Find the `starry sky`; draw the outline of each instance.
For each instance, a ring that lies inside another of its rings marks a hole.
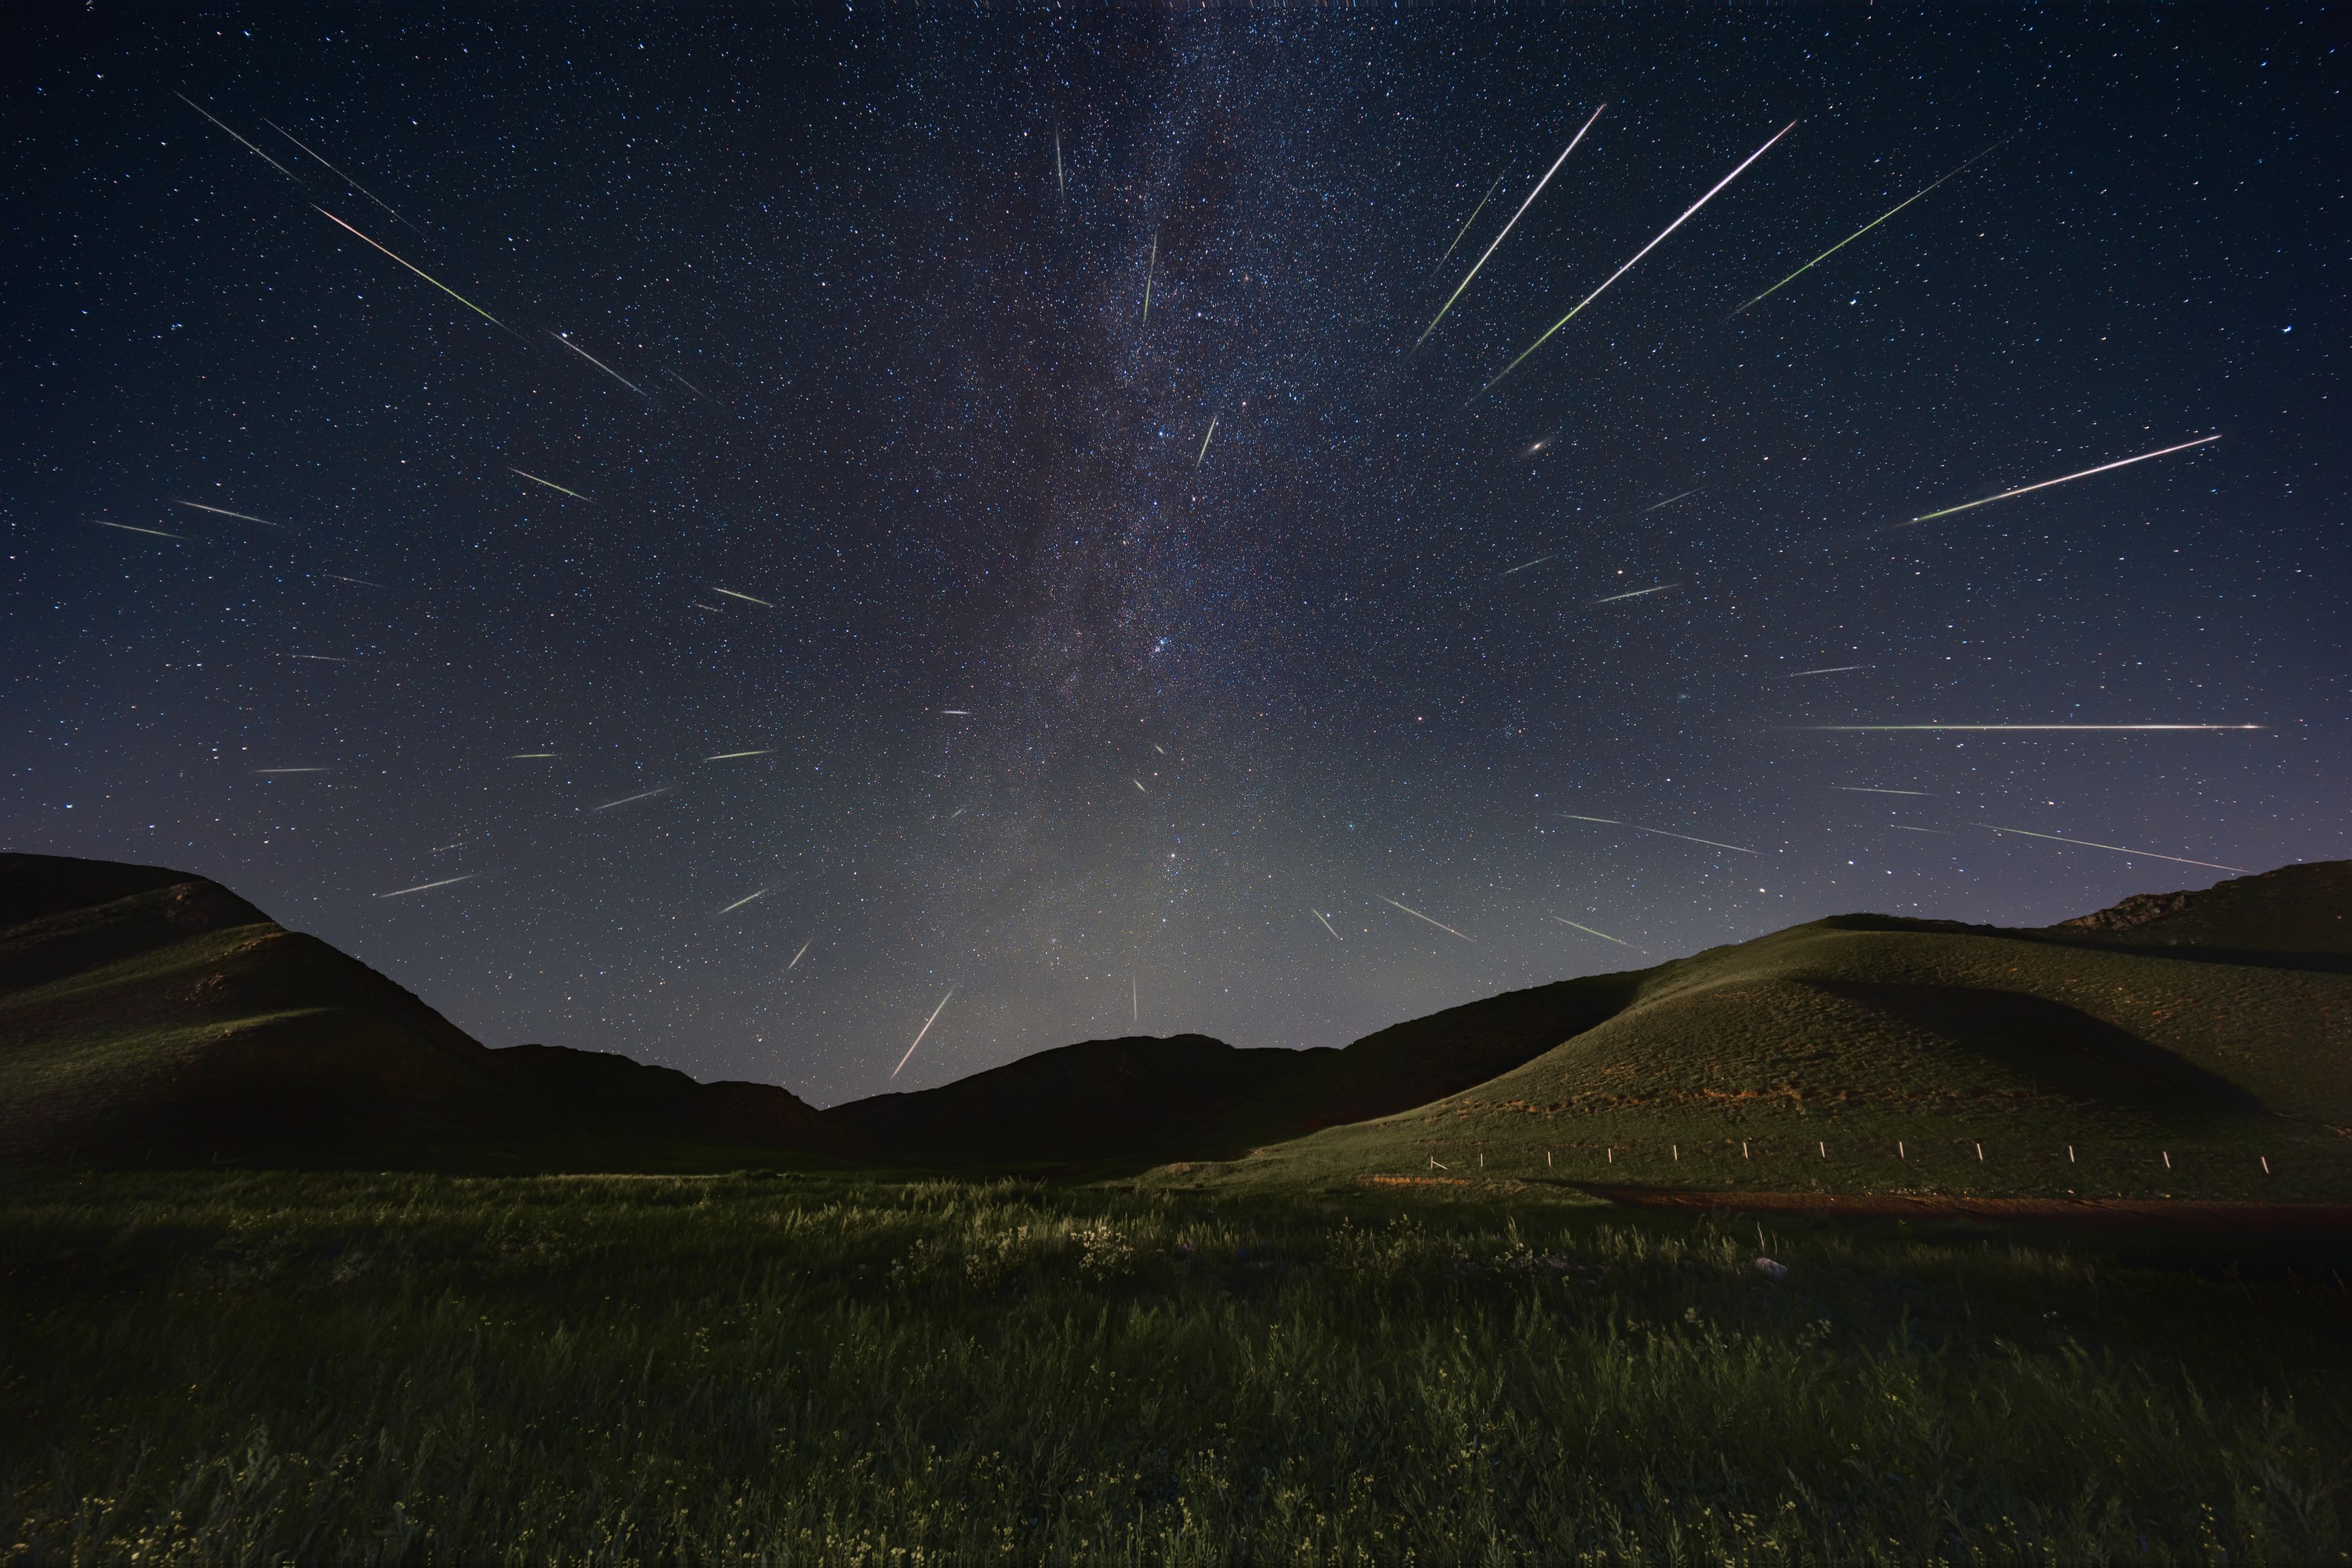
[[[1198,1030],[1244,1046],[1319,1046],[1497,990],[1654,962],[1847,910],[2033,924],[2247,869],[2347,855],[2347,58],[2323,9],[1002,11],[135,10],[23,13],[7,72],[0,311],[0,845],[197,870],[381,968],[490,1045],[542,1040],[783,1085],[821,1103],[936,1083],[1080,1037]],[[1915,524],[1923,514],[2216,434],[2221,440]],[[1838,730],[1832,725],[2259,725],[2160,730]],[[1938,178],[1944,182],[1759,303],[1741,305]],[[1616,279],[1497,384],[1491,378],[1612,274]]]

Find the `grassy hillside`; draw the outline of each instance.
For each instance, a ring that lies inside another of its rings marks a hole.
[[[1822,921],[1627,976],[1623,1009],[1507,1073],[1425,1106],[1273,1147],[1223,1172],[1177,1172],[1175,1180],[1348,1181],[1383,1175],[1766,1190],[2352,1199],[2352,976],[2340,961],[2352,899],[2352,866],[2298,867],[2032,932],[1859,915]]]

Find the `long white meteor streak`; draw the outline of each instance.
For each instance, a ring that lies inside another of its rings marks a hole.
[[[1383,902],[1454,936],[1463,941],[1475,943],[1475,939],[1415,910],[1381,895],[1373,895]]]
[[[2255,724],[2184,723],[2045,724],[1964,724],[1927,723],[1920,724],[1867,724],[1794,726],[1790,729],[1824,732],[1993,732],[2012,731],[2033,732],[2198,731],[2243,731],[2263,730],[2265,726]]]
[[[1646,246],[1574,307],[1479,391],[1481,395],[1490,392],[1561,329],[1733,181],[1797,125],[1793,120],[1704,195]]]
[[[1910,796],[1928,796],[1932,792],[1927,792],[1865,786],[1832,786],[1842,791],[1853,793],[1873,793],[1885,795]]]
[[[764,607],[775,607],[772,603],[749,595],[715,585],[711,588],[712,592]]]
[[[314,203],[313,207],[337,225],[369,245],[486,320],[510,332],[514,330],[486,310],[336,216]]]
[[[565,334],[551,331],[549,334],[564,346],[569,348],[609,376],[640,395],[649,398],[650,395],[571,340]]]
[[[1698,489],[1695,489],[1668,497],[1664,500],[1643,508],[1644,513],[1663,509],[1680,500],[1700,493]]]
[[[287,525],[244,513],[177,498],[166,498],[171,504],[252,522],[265,526],[289,531]]]
[[[2141,849],[2109,845],[1981,823],[1974,824],[2000,834],[2021,836],[2082,847],[2087,847],[2181,864],[2247,874],[2246,868],[2165,855]]]
[[[474,873],[431,882],[376,895],[379,899],[396,897],[441,888],[472,879],[481,874]]]
[[[919,1047],[929,1029],[952,995],[954,987],[950,988],[927,1020],[905,1055],[893,1071],[891,1077],[894,1080]]]
[[[299,185],[304,183],[290,171],[184,94],[174,90],[174,94],[201,115]]]
[[[1668,831],[1646,827],[1636,825],[1629,825],[1633,832],[1649,835],[1667,837],[1727,850],[1758,856],[1759,851]]]
[[[509,471],[537,484],[573,498],[593,502],[593,499],[555,482],[521,469],[509,466]]]
[[[1344,943],[1344,940],[1332,925],[1323,912],[1310,908],[1310,911],[1335,939]]]
[[[1666,584],[1608,596],[1591,601],[1596,605],[1636,598],[1682,586],[1678,584]]]
[[[762,889],[727,906],[718,912],[722,915],[731,912],[766,896],[772,889]]]
[[[1605,109],[1605,102],[1595,110],[1538,182],[1444,303],[1416,342],[1416,348],[1426,340],[1516,225]]]
[[[1801,677],[1855,671],[1874,668],[1869,665],[1853,665],[1839,667],[1825,667],[1788,672],[1779,679],[1794,679]]]
[[[139,527],[104,520],[89,520],[93,525],[159,537],[184,542],[183,536],[158,530]]]
[[[1547,554],[1505,571],[1499,575],[1506,577],[1544,563],[1555,559],[1554,555]]]
[[[1199,470],[1205,459],[1205,455],[1216,427],[1218,416],[1213,414],[1196,458],[1195,470]]]
[[[273,776],[286,774],[302,774],[325,773],[332,771],[329,766],[297,766],[293,767],[262,768],[254,770],[258,776]]]
[[[1569,819],[1592,823],[1617,826],[1622,826],[1619,819],[1608,819],[1592,816],[1563,813],[1559,815]]]
[[[2217,433],[2204,437],[2101,465],[2064,476],[2023,486],[1976,500],[1923,514],[1897,526],[1908,526],[1951,515],[1981,506],[2204,445],[2221,439],[2221,434]]]
[[[648,799],[668,793],[677,786],[662,786],[657,788],[618,799],[590,808],[592,814],[611,810],[626,805]]]
[[[796,967],[798,963],[813,943],[814,939],[809,939],[795,954],[787,966],[788,973]]]
[[[704,758],[705,762],[714,762],[723,760],[730,760],[773,753],[774,748],[764,748],[716,754]]]
[[[1549,918],[1584,933],[1637,951],[1642,951],[1630,943],[1585,925],[1551,914]]]

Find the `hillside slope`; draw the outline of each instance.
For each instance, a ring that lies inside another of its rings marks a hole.
[[[1864,916],[1835,917],[1621,978],[1630,994],[1622,1009],[1510,1071],[1423,1107],[1279,1145],[1231,1173],[1245,1180],[1494,1176],[1690,1187],[2294,1197],[2352,1194],[2352,977],[2338,962],[2352,908],[2352,865],[2289,868],[2191,895],[2164,895],[2036,931]]]

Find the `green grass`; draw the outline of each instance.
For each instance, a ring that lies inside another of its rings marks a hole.
[[[1633,1215],[1554,1192],[1453,1200],[1407,1189],[1335,1196],[787,1176],[479,1178],[279,1173],[13,1178],[0,1205],[0,1558],[37,1562],[1138,1560],[1189,1562],[2341,1560],[2352,1545],[2352,1306],[2325,1258],[2224,1272],[2227,1257],[2135,1258],[2042,1235],[1766,1224],[1761,1244],[1790,1270],[1777,1285],[1757,1273],[1754,1223]]]

